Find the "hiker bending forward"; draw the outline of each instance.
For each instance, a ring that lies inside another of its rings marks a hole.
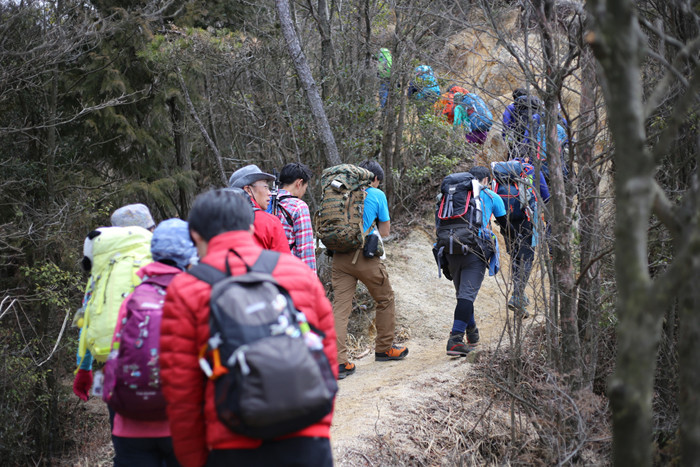
[[[215,385],[200,368],[199,353],[210,337],[210,303],[211,285],[188,274],[180,274],[168,287],[161,329],[161,372],[164,394],[168,403],[167,411],[173,443],[178,460],[185,467],[220,466],[332,466],[332,454],[329,440],[332,411],[319,421],[284,437],[265,441],[235,434],[220,421],[215,405]],[[229,267],[232,276],[246,274],[246,264],[253,265],[263,251],[253,238],[253,212],[247,200],[229,190],[217,190],[200,195],[194,204],[188,219],[191,234],[202,262],[224,272]],[[323,349],[335,376],[337,365],[337,352],[332,310],[322,285],[311,269],[298,259],[288,254],[280,254],[271,275],[290,295],[297,310],[303,312],[310,324],[325,334]]]
[[[338,342],[339,380],[355,372],[355,365],[348,362],[346,338],[349,319],[352,309],[352,303],[358,280],[365,284],[370,294],[376,302],[376,320],[375,361],[401,360],[409,353],[405,346],[394,345],[395,329],[395,304],[394,295],[385,266],[380,258],[376,256],[369,258],[365,257],[360,250],[344,253],[335,253],[333,257],[332,270],[332,282],[334,293],[333,307],[335,318]],[[386,195],[378,187],[384,177],[383,168],[375,161],[365,161],[358,165],[368,170],[375,175],[370,187],[366,189],[367,194],[364,202],[363,221],[363,231],[367,233],[376,220],[378,233],[383,237],[388,236],[390,231],[390,219]]]

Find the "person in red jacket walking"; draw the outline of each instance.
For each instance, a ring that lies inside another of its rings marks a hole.
[[[250,200],[255,214],[254,224],[255,228],[254,235],[259,244],[266,249],[291,254],[285,232],[279,218],[269,213],[265,212],[268,206],[270,194],[269,182],[276,180],[273,175],[262,172],[257,165],[251,164],[235,171],[229,179],[229,188],[242,190]]]
[[[208,379],[199,366],[198,352],[210,337],[209,323],[211,286],[188,274],[182,274],[173,280],[167,292],[161,329],[161,373],[163,392],[168,403],[167,412],[176,455],[183,467],[222,466],[289,466],[332,467],[332,456],[329,438],[332,412],[318,422],[283,438],[265,441],[236,434],[226,428],[218,419],[214,402],[214,383]],[[254,214],[247,200],[228,189],[207,192],[196,199],[188,220],[191,234],[202,262],[223,271],[227,260],[233,275],[245,274],[245,263],[254,264],[262,250],[253,237]],[[324,351],[337,378],[337,347],[332,308],[322,285],[311,269],[293,255],[281,255],[272,275],[290,294],[296,308],[304,313],[310,323],[324,333]],[[229,254],[232,248],[239,256]]]

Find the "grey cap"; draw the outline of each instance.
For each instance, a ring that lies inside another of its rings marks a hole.
[[[114,212],[111,217],[111,222],[113,226],[124,227],[138,226],[147,229],[154,227],[155,223],[147,206],[143,204],[132,204],[121,207]]]
[[[251,185],[258,180],[264,180],[271,181],[276,180],[274,176],[270,174],[262,172],[257,165],[251,164],[235,171],[231,176],[229,180],[229,186],[232,188],[242,188],[245,186]]]

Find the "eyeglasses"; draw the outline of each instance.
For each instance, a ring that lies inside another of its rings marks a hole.
[[[257,187],[265,189],[269,191],[270,191],[270,188],[268,184],[254,184],[249,186],[253,187]]]

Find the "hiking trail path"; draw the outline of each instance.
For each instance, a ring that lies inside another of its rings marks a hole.
[[[410,338],[404,343],[409,349],[409,354],[403,361],[375,362],[373,350],[363,357],[352,361],[357,367],[356,373],[339,382],[331,438],[336,466],[355,465],[371,447],[368,443],[370,437],[392,435],[392,426],[401,422],[402,416],[439,393],[446,394],[455,389],[467,378],[475,353],[465,358],[451,358],[446,355],[446,343],[451,329],[456,301],[453,283],[443,278],[438,278],[437,269],[431,249],[432,239],[422,228],[416,228],[404,239],[386,244],[387,256],[386,263],[396,302],[396,323],[408,328]],[[489,278],[487,273],[475,304],[475,315],[480,334],[480,349],[495,347],[500,339],[506,318],[506,293],[504,279],[508,277],[509,259],[504,249],[500,248],[501,273]],[[530,282],[539,273],[534,269]]]

